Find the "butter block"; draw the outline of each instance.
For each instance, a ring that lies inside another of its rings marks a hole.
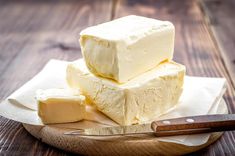
[[[153,68],[161,62],[165,60],[171,60],[173,56],[174,44],[174,40],[175,30],[174,26],[171,22],[167,21],[162,21],[144,17],[131,15],[121,18],[105,23],[95,26],[89,27],[84,30],[80,33],[80,43],[83,56],[87,65],[91,72],[97,75],[115,80],[120,83],[123,83]]]
[[[159,65],[153,69],[140,75],[129,81],[123,84],[120,84],[114,81],[97,76],[90,72],[87,67],[83,59],[81,59],[69,64],[67,68],[67,82],[71,88],[80,88],[81,91],[97,108],[99,110],[121,125],[127,125],[141,123],[149,121],[157,118],[157,117],[176,105],[179,98],[182,92],[182,88],[184,79],[185,72],[185,68],[183,65],[173,62],[164,62]]]
[[[48,89],[44,90],[38,90],[36,93],[36,97],[38,104],[38,114],[44,124],[60,123],[73,122],[78,121],[84,119],[85,115],[85,96],[81,95],[78,90],[60,89]]]

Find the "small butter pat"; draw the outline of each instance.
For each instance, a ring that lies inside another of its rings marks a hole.
[[[42,121],[42,122],[46,124],[59,123],[73,122],[78,121],[84,119],[85,115],[85,98],[84,96],[80,94],[78,90],[60,89],[48,89],[46,90],[38,90],[36,93],[36,98],[38,102],[38,114]]]
[[[167,21],[162,21],[144,17],[131,15],[121,18],[105,23],[96,26],[88,27],[79,34],[81,35],[80,40],[81,49],[86,63],[91,72],[97,75],[104,77],[113,79],[120,83],[123,83],[153,68],[161,62],[165,60],[171,60],[173,56],[174,43],[174,39],[175,31],[174,26],[171,22]]]
[[[99,110],[121,125],[127,125],[141,123],[149,121],[154,119],[176,105],[179,98],[182,92],[182,89],[185,72],[185,68],[183,65],[172,62],[166,62],[162,63],[153,69],[140,75],[133,79],[123,84],[117,83],[111,80],[96,76],[89,71],[86,66],[83,59],[81,59],[68,65],[67,70],[67,81],[71,88],[80,88],[81,92],[92,102],[96,105],[97,109]]]

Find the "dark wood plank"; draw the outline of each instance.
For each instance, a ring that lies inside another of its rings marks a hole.
[[[0,18],[2,22],[0,24],[0,74],[0,99],[4,99],[13,91],[19,87],[41,69],[44,64],[51,58],[57,58],[67,60],[73,60],[80,56],[79,49],[76,39],[71,37],[78,33],[84,27],[109,20],[110,17],[115,15],[113,11],[110,15],[111,7],[116,7],[108,1],[74,1],[70,0],[68,1],[57,1],[49,2],[45,1],[1,2],[0,7]],[[192,75],[207,76],[225,76],[229,81],[229,89],[225,96],[226,101],[229,105],[230,112],[234,112],[234,94],[228,74],[224,67],[219,53],[209,33],[207,26],[202,18],[202,14],[195,1],[179,1],[169,0],[165,1],[161,0],[159,1],[121,1],[117,4],[117,8],[116,17],[131,14],[138,14],[163,19],[171,20],[176,26],[176,49],[175,60],[184,64],[188,67],[188,74]],[[55,149],[37,141],[24,130],[19,123],[18,123],[0,117],[0,151],[4,154],[11,155],[15,154],[22,155],[66,155],[66,153]],[[234,154],[234,133],[228,132],[222,137],[220,141],[194,155],[200,154],[205,155],[209,154],[214,155]]]
[[[0,118],[1,119],[0,126],[0,139],[1,137],[0,146],[0,155],[48,155],[52,153],[59,156],[66,155],[66,153],[62,151],[49,146],[39,141],[38,141],[25,130],[20,124],[6,119]]]
[[[234,17],[235,13],[235,1],[233,0],[201,0],[200,3],[202,9],[204,13],[206,21],[209,26],[211,30],[211,32],[215,40],[218,45],[219,50],[221,51],[221,55],[225,64],[227,68],[233,83],[234,88],[235,86],[235,33],[234,29],[235,19]]]
[[[48,60],[53,58],[65,60],[75,60],[81,56],[79,45],[77,40],[80,30],[88,26],[110,20],[112,11],[112,1],[106,0],[96,0],[98,1],[87,0],[75,1],[77,0],[59,1],[32,1],[27,0],[23,1],[1,1],[0,4],[0,60],[0,101],[6,98],[11,93],[18,88],[37,73],[45,64]],[[42,143],[31,136],[24,129],[21,124],[2,117],[0,117],[0,155],[71,155],[67,153],[51,147]]]
[[[183,64],[187,67],[187,75],[199,76],[222,77],[226,78],[228,82],[228,89],[224,97],[228,105],[229,111],[231,113],[235,113],[235,95],[233,86],[229,75],[223,63],[220,52],[217,48],[210,33],[206,23],[202,12],[196,0],[158,0],[154,1],[150,0],[121,0],[117,5],[116,13],[115,18],[131,14],[135,14],[159,19],[164,20],[168,20],[173,22],[176,28],[175,49],[174,60]],[[235,155],[235,132],[226,132],[221,139],[214,144],[203,150],[191,155]]]

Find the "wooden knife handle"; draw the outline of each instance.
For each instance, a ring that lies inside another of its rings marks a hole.
[[[235,114],[217,114],[215,115],[211,115],[193,116],[178,118],[166,120],[161,120],[152,122],[151,127],[153,131],[158,133],[160,137],[161,136],[167,136],[174,135],[179,134],[177,135],[188,134],[193,134],[209,132],[213,132],[231,130],[235,130]]]

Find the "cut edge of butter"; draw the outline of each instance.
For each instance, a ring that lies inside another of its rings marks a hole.
[[[83,59],[79,59],[79,60],[69,64],[67,68],[67,82],[71,88],[80,88],[81,92],[95,104],[98,110],[102,112],[108,116],[113,120],[121,125],[126,125],[142,123],[146,122],[161,115],[176,105],[179,99],[183,89],[183,85],[185,72],[185,66],[174,62],[164,62],[158,66],[151,70],[145,73],[138,76],[130,81],[123,84],[120,84],[114,81],[104,78],[95,75],[88,70]]]
[[[125,17],[87,28],[80,33],[80,37],[79,41],[81,46],[81,50],[87,66],[90,71],[95,74],[98,75],[115,80],[119,83],[124,83],[145,72],[153,68],[161,62],[165,60],[172,60],[173,57],[175,29],[173,24],[168,21],[162,21],[145,17],[139,16],[131,15]]]
[[[81,95],[80,91],[76,89],[69,89],[55,88],[51,88],[53,89],[48,89],[44,90],[40,89],[36,91],[36,98],[38,105],[38,115],[43,123],[46,124],[66,123],[79,121],[85,118],[86,113],[85,106],[86,102],[85,100],[85,96]]]

